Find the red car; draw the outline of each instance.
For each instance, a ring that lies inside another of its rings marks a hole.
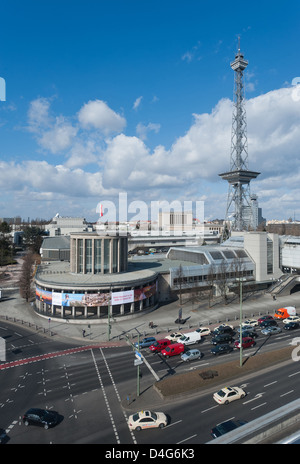
[[[260,324],[265,321],[268,320],[273,320],[274,318],[270,315],[265,315],[267,316],[263,316],[261,317],[257,320],[259,324]]]
[[[185,347],[184,346],[182,343],[176,343],[170,345],[161,351],[161,353],[164,357],[168,358],[171,356],[178,355],[184,352]]]
[[[253,338],[249,337],[243,337],[242,340],[242,348],[248,348],[254,346],[256,342],[255,342]],[[234,342],[235,348],[240,348],[240,340],[238,340]]]
[[[171,344],[171,340],[167,339],[161,339],[159,340],[158,340],[149,347],[149,350],[154,353],[159,352],[160,352],[164,349]]]

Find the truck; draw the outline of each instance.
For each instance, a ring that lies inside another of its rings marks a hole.
[[[290,316],[295,316],[296,314],[296,308],[291,306],[289,306],[287,307],[278,309],[275,311],[274,318],[278,320],[282,320],[285,319]]]
[[[193,344],[198,343],[201,341],[201,335],[199,332],[195,331],[187,333],[186,333],[181,336],[178,340],[178,342],[183,344],[185,345],[189,345]]]

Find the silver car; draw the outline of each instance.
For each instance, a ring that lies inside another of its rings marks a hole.
[[[200,351],[197,349],[191,349],[182,354],[181,357],[182,361],[189,362],[198,359],[200,359],[202,355]]]
[[[275,326],[271,326],[267,328],[266,328],[261,331],[262,334],[266,335],[270,335],[277,334],[281,332],[281,328]]]

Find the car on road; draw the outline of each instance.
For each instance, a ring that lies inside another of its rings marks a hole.
[[[245,320],[242,324],[242,328],[243,326],[247,326],[249,325],[253,327],[259,326],[257,325],[259,324],[258,321],[255,319],[249,319]]]
[[[214,355],[217,355],[229,353],[233,351],[233,347],[228,344],[224,343],[225,344],[220,344],[215,346],[211,349],[211,353]]]
[[[202,338],[203,335],[204,336],[209,335],[211,334],[211,330],[207,327],[201,327],[197,329],[196,328],[196,332],[199,332]]]
[[[165,337],[167,339],[172,341],[173,342],[177,342],[179,338],[183,335],[181,332],[174,332],[169,335]]]
[[[191,349],[182,354],[181,357],[182,361],[188,362],[199,359],[201,358],[202,354],[198,349]]]
[[[212,337],[211,343],[215,345],[233,341],[233,339],[232,335],[228,334],[218,334],[220,335],[216,335],[213,339]]]
[[[157,353],[161,351],[165,348],[172,343],[171,340],[164,338],[166,339],[162,339],[158,340],[153,344],[149,347],[149,350],[154,353]]]
[[[272,335],[277,334],[281,332],[281,328],[277,327],[270,326],[272,327],[267,327],[262,330],[261,333],[265,335]]]
[[[154,337],[147,337],[140,340],[139,346],[140,348],[144,348],[149,347],[156,342],[156,338]],[[137,349],[138,347],[138,342],[137,342],[134,344]]]
[[[266,316],[261,316],[257,321],[259,326],[262,322],[269,320],[274,320],[274,318],[270,315],[264,315]]]
[[[222,389],[215,393],[214,392],[213,399],[219,404],[227,404],[238,399],[244,398],[246,395],[246,393],[242,388],[234,386],[236,387],[226,387]]]
[[[58,424],[59,420],[59,415],[58,413],[54,411],[50,411],[46,409],[36,408],[30,408],[23,416],[23,421],[26,426],[31,425],[36,425],[41,426],[47,429],[54,426]]]
[[[242,340],[242,348],[248,348],[253,346],[257,343],[252,339],[254,338],[248,337],[243,337]],[[235,348],[240,348],[240,340],[236,340],[234,344]]]
[[[245,330],[242,330],[242,336],[245,337],[257,338],[258,336],[258,334],[255,329],[249,329]]]
[[[213,330],[212,335],[219,335],[224,334],[233,335],[234,333],[233,327],[228,325],[221,325]]]
[[[290,322],[284,325],[284,327],[285,330],[291,330],[298,329],[300,327],[300,323],[298,322]]]
[[[283,324],[286,324],[290,322],[300,322],[300,317],[296,315],[292,315],[294,316],[290,316],[284,319],[283,319],[282,323],[283,321]]]
[[[153,412],[149,410],[143,410],[145,411],[140,411],[134,414],[129,416],[128,421],[128,426],[130,430],[134,430],[139,431],[143,429],[156,428],[162,428],[166,426],[168,422],[167,417],[163,412]]]
[[[237,420],[228,420],[219,424],[211,430],[211,434],[213,438],[216,438],[225,434],[247,423],[247,421]]]
[[[162,357],[168,358],[171,356],[179,355],[185,351],[185,346],[181,343],[175,343],[166,347],[166,348],[161,351],[161,354],[164,356]]]
[[[252,325],[248,324],[249,325],[242,325],[242,332],[246,330],[255,330]],[[239,334],[241,330],[240,326],[237,330],[237,331]]]
[[[272,319],[273,320],[266,320],[260,323],[260,328],[265,329],[263,328],[273,327],[271,326],[275,327],[279,325],[277,323],[276,321]]]

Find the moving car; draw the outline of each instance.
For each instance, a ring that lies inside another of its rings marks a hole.
[[[267,327],[260,332],[265,335],[270,335],[277,334],[281,332],[281,328],[277,327],[276,327],[270,326],[272,327]]]
[[[149,347],[149,350],[154,353],[157,353],[161,351],[165,348],[172,343],[171,340],[164,338],[166,339],[162,339],[158,340],[153,344]]]
[[[242,336],[245,337],[257,338],[258,337],[258,333],[253,329],[249,329],[245,330],[242,330]]]
[[[215,345],[233,341],[233,337],[229,334],[218,334],[220,335],[216,335],[211,341],[211,343]]]
[[[177,342],[179,338],[183,335],[181,332],[174,332],[164,338],[171,340],[173,342]]]
[[[260,327],[263,328],[265,328],[273,326],[278,326],[278,325],[276,321],[272,319],[273,320],[266,320],[260,323]]]
[[[23,416],[23,421],[26,426],[31,425],[36,425],[41,426],[47,429],[56,425],[59,421],[59,416],[57,412],[44,409],[36,408],[30,408]]]
[[[228,420],[219,424],[211,430],[211,434],[213,438],[216,438],[225,434],[247,423],[246,421],[238,420]]]
[[[154,337],[147,337],[143,339],[141,339],[139,344],[141,349],[142,348],[149,347],[156,342],[156,338]],[[138,347],[138,342],[137,342],[134,344],[137,349]]]
[[[201,340],[201,336],[199,332],[195,331],[187,333],[186,333],[182,335],[178,341],[178,342],[183,344],[185,345],[189,345],[199,343]]]
[[[266,316],[261,316],[257,321],[259,325],[263,322],[267,320],[274,320],[274,318],[270,315],[264,315]]]
[[[198,359],[200,359],[202,355],[200,351],[197,349],[192,349],[187,351],[181,355],[181,359],[186,362],[189,362]]]
[[[242,328],[243,326],[247,326],[249,325],[253,327],[258,326],[258,321],[255,319],[249,319],[245,320],[242,324]]]
[[[181,343],[174,343],[176,344],[171,344],[161,351],[161,353],[164,357],[168,358],[171,356],[179,355],[180,354],[184,352],[185,346]]]
[[[242,348],[248,348],[253,346],[257,343],[250,337],[243,337],[242,340]],[[235,348],[240,348],[240,340],[236,340],[234,344]]]
[[[238,399],[244,398],[246,395],[245,391],[242,388],[234,386],[236,387],[226,387],[222,389],[215,393],[214,392],[213,399],[219,404],[228,404],[228,403]]]
[[[217,345],[211,349],[211,353],[215,355],[225,354],[230,352],[234,350],[233,349],[229,344],[219,344],[221,345]]]
[[[213,330],[212,334],[214,335],[218,335],[223,334],[233,335],[234,333],[233,327],[228,325],[221,325]]]
[[[300,327],[300,323],[298,322],[290,322],[284,325],[284,327],[285,330],[291,330],[298,329]]]
[[[130,430],[134,430],[139,431],[143,429],[156,428],[162,428],[166,426],[168,422],[166,415],[162,412],[153,412],[149,410],[141,411],[129,416],[128,421],[128,426]]]

